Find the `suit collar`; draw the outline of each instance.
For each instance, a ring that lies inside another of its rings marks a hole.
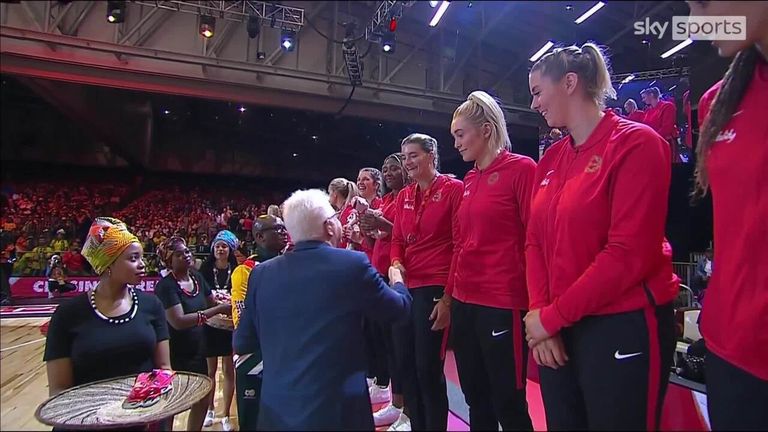
[[[325,241],[319,241],[311,240],[309,241],[302,241],[297,243],[294,247],[294,251],[322,248],[325,247],[333,247]]]

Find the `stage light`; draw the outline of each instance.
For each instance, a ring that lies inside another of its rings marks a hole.
[[[599,1],[591,8],[574,21],[576,24],[580,24],[587,20],[587,19],[603,7],[605,6],[605,2]]]
[[[258,17],[253,15],[249,17],[247,24],[247,31],[249,38],[254,39],[259,35],[260,29],[260,23]]]
[[[297,153],[293,153],[292,155],[294,158],[299,156],[298,155]]]
[[[125,1],[108,1],[107,6],[106,17],[108,22],[113,23],[120,23],[124,22],[125,18],[125,10],[126,8]]]
[[[166,110],[163,111],[163,113],[167,115],[171,113],[170,111],[166,109]]]
[[[296,33],[293,31],[288,29],[283,29],[281,35],[281,46],[284,50],[289,52],[294,50],[295,46],[295,37]]]
[[[635,78],[635,75],[633,74],[631,74],[625,78],[621,81],[621,84],[625,84],[631,81]]]
[[[201,15],[200,18],[200,26],[199,30],[201,35],[209,39],[213,37],[215,32],[215,19],[213,16]]]
[[[238,108],[239,112],[241,112],[242,113],[246,111],[246,108],[242,106]]]
[[[676,53],[691,44],[693,41],[692,39],[688,38],[666,52],[661,55],[661,58],[665,59]]]
[[[389,31],[391,32],[395,32],[397,29],[397,21],[395,17],[393,17],[390,19],[389,26]]]
[[[545,45],[540,48],[529,60],[532,62],[536,61],[544,55],[550,49],[555,45],[552,41],[548,41]]]
[[[386,53],[392,53],[395,51],[396,43],[395,33],[391,32],[386,32],[382,37],[382,51]]]
[[[429,3],[430,7],[434,8],[438,6],[439,1],[429,1]]]
[[[566,11],[571,11],[573,10],[573,6],[569,4],[565,6]]]
[[[435,27],[439,22],[442,17],[446,11],[451,2],[448,1],[442,1],[442,2],[436,12],[429,24],[430,27]]]

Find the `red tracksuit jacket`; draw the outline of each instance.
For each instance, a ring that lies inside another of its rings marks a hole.
[[[670,140],[679,136],[676,125],[676,107],[674,103],[660,100],[655,108],[649,106],[645,111],[643,122],[654,130],[666,140]]]
[[[712,147],[707,159],[707,167],[713,200],[714,226],[714,246],[713,273],[706,290],[700,325],[708,349],[732,364],[764,380],[768,380],[768,275],[768,183],[765,172],[768,161],[768,98],[768,64],[762,62],[757,65],[754,76],[744,97],[730,120],[720,132]],[[699,119],[701,125],[721,84],[718,83],[703,95],[699,104]]]
[[[671,172],[671,151],[668,144],[647,126],[607,113],[585,143],[577,148],[572,147],[572,137],[568,136],[554,145],[544,156],[537,167],[526,247],[527,276],[531,310],[541,308],[541,321],[548,333],[553,334],[587,316],[617,313],[641,309],[649,305],[649,293],[657,305],[666,304],[676,297],[679,286],[677,277],[672,273],[671,250],[664,237]]]
[[[388,271],[391,263],[390,256],[392,233],[390,235],[377,239],[374,246],[373,251],[372,263],[379,273],[388,277]],[[395,208],[396,198],[393,192],[389,192],[382,197],[381,209],[384,217],[386,219],[394,224],[396,213]]]
[[[644,123],[645,116],[645,112],[641,110],[638,109],[627,116],[627,119],[637,122]]]
[[[529,214],[531,193],[537,164],[529,157],[511,153],[505,150],[483,171],[476,167],[465,175],[463,198],[458,212],[459,234],[451,269],[451,275],[446,291],[461,302],[497,308],[523,310],[528,308],[524,255],[526,228]]]
[[[391,251],[392,262],[400,260],[406,271],[406,284],[410,289],[435,285],[446,286],[454,248],[454,240],[458,226],[457,215],[463,192],[463,183],[459,180],[440,174],[426,191],[422,192],[416,183],[409,185],[398,194],[396,201],[396,212]]]

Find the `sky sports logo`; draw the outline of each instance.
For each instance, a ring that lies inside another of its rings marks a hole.
[[[694,40],[746,40],[746,16],[673,16],[671,29],[672,33],[672,39],[682,41],[689,39]],[[638,21],[634,23],[634,34],[642,36],[654,36],[661,40],[669,28],[669,22],[652,21],[647,16],[644,21]]]

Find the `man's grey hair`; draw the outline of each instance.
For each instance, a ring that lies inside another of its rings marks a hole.
[[[329,201],[329,195],[323,191],[318,189],[300,190],[293,193],[283,204],[283,212],[284,222],[287,230],[293,243],[311,240],[325,240],[325,229],[324,222],[334,215],[335,212]]]

